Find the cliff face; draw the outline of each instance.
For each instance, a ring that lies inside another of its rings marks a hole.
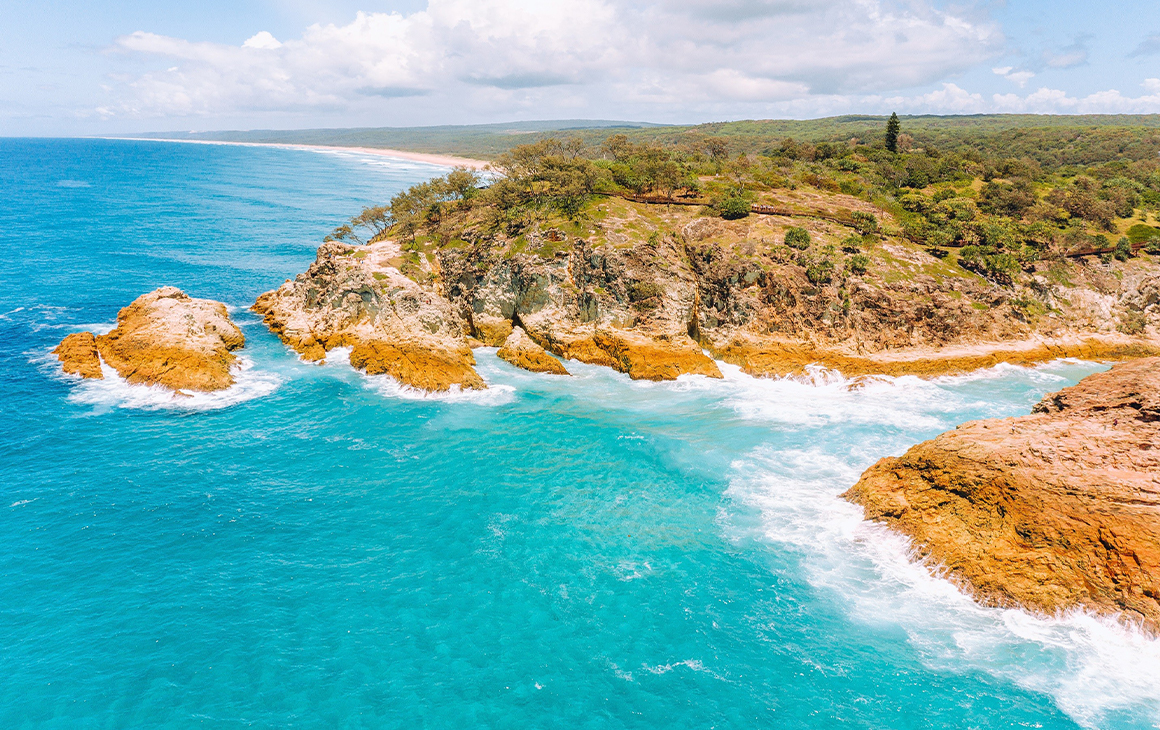
[[[224,305],[216,301],[192,298],[175,287],[167,286],[143,295],[119,312],[117,326],[110,333],[97,337],[88,332],[69,334],[54,351],[66,372],[89,378],[102,378],[100,363],[101,358],[130,383],[163,385],[178,390],[212,391],[227,388],[234,383],[230,370],[236,359],[231,352],[244,346],[244,336],[232,321]]]
[[[1122,612],[1160,632],[1160,357],[1122,364],[1043,399],[1030,416],[968,423],[914,447],[901,457],[883,459],[865,472],[859,482],[843,496],[865,507],[867,518],[884,522],[913,538],[921,553],[941,564],[983,602],[998,605],[1017,604],[1048,613],[1078,605],[1106,613]]]
[[[425,388],[484,387],[473,368],[469,342],[499,347],[519,328],[532,343],[559,357],[615,368],[636,379],[669,380],[687,373],[721,377],[714,358],[732,363],[757,376],[796,374],[815,362],[850,374],[931,375],[966,371],[1003,362],[1034,363],[1062,357],[1121,358],[1160,354],[1160,267],[1145,254],[1128,262],[1054,259],[1034,263],[1014,282],[999,284],[959,267],[951,254],[942,259],[903,239],[886,235],[856,235],[852,228],[827,218],[790,215],[755,215],[734,222],[708,216],[703,209],[605,198],[595,201],[575,219],[537,220],[511,233],[486,222],[486,211],[470,213],[480,220],[458,220],[452,235],[434,233],[401,242],[384,240],[363,246],[327,242],[308,271],[258,300],[255,308],[282,339],[308,360],[320,360],[331,347],[350,345],[355,366]],[[868,204],[846,195],[833,200],[865,214]],[[807,234],[804,244],[792,248],[784,243],[791,228]],[[885,228],[889,215],[874,209]]]
[[[665,241],[624,250],[592,246],[578,238],[559,247],[551,258],[525,254],[507,255],[485,247],[443,253],[440,258],[449,297],[474,335],[487,344],[500,345],[515,326],[522,327],[534,341],[560,357],[614,368],[635,379],[670,380],[686,373],[722,377],[715,363],[690,336],[690,324],[695,317],[698,293],[696,277],[682,256],[679,247]]]
[[[259,297],[253,309],[264,316],[265,323],[288,345],[309,361],[321,361],[331,348],[351,346],[350,364],[370,374],[387,374],[405,384],[426,390],[445,391],[454,386],[470,389],[487,387],[474,368],[474,359],[461,320],[433,284],[422,285],[402,274],[399,269],[408,260],[398,245],[390,241],[359,247],[334,242],[323,244],[308,271],[278,288]]]
[[[594,207],[587,221],[535,226],[514,238],[491,233],[460,249],[431,249],[438,257],[446,292],[475,338],[498,346],[514,326],[522,326],[536,342],[558,355],[617,368],[637,378],[668,379],[683,373],[718,374],[705,352],[757,376],[795,374],[814,362],[853,374],[932,375],[966,371],[1003,362],[1032,363],[1063,357],[1118,358],[1160,354],[1160,267],[1146,255],[1128,262],[1054,259],[1031,264],[1020,280],[1001,285],[960,268],[952,257],[940,259],[908,241],[881,235],[857,236],[851,228],[825,219],[771,215],[726,222],[690,207],[647,205],[611,198]],[[805,248],[793,249],[782,243],[791,227],[810,234]],[[850,208],[861,210],[867,204],[851,199]]]

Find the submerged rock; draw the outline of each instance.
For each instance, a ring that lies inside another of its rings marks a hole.
[[[901,457],[880,459],[843,497],[864,506],[867,518],[884,522],[913,538],[921,554],[941,564],[981,601],[990,605],[1019,605],[1048,614],[1078,606],[1104,613],[1120,613],[1160,632],[1160,357],[1124,363],[1044,398],[1029,416],[972,422],[913,447]]]
[[[426,274],[420,265],[411,262],[397,243],[386,241],[360,247],[332,241],[319,246],[316,260],[304,274],[259,297],[253,308],[279,337],[307,361],[322,361],[331,348],[351,346],[350,364],[370,374],[388,374],[403,384],[429,391],[448,391],[452,386],[480,390],[487,387],[473,367],[475,363],[461,320],[429,280],[422,284],[402,273],[399,267],[411,263],[417,273]]]
[[[515,327],[505,340],[502,346],[497,352],[497,356],[516,366],[528,371],[562,375],[569,375],[568,371],[560,361],[550,355],[541,347],[530,339],[522,328]]]
[[[88,378],[102,378],[100,364],[101,358],[130,383],[165,386],[177,390],[215,391],[230,387],[234,382],[231,369],[237,359],[231,352],[244,346],[244,336],[230,318],[224,304],[210,300],[192,298],[176,287],[166,286],[141,296],[119,312],[117,327],[108,334],[96,337],[90,332],[75,333],[65,338],[55,350],[64,370]]]

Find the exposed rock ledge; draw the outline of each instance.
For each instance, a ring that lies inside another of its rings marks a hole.
[[[102,379],[101,358],[130,383],[166,386],[178,390],[214,391],[230,387],[235,382],[230,370],[236,359],[232,351],[244,346],[244,336],[230,318],[224,304],[210,300],[192,298],[175,287],[165,286],[141,296],[119,312],[117,327],[107,335],[95,336],[90,332],[75,333],[66,337],[55,350],[65,372],[88,378]]]
[[[512,332],[505,340],[503,345],[497,352],[497,356],[520,368],[534,372],[538,372],[562,375],[569,375],[568,371],[562,364],[529,338],[522,328],[515,327]]]
[[[1124,363],[1043,399],[1027,417],[971,422],[916,446],[899,458],[884,458],[869,469],[843,497],[863,505],[868,518],[881,521],[913,538],[922,555],[947,567],[951,576],[983,602],[992,605],[1016,604],[1049,614],[1078,605],[1102,613],[1118,613],[1160,632],[1160,357]]]

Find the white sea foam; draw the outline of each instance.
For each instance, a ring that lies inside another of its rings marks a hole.
[[[281,384],[281,378],[276,374],[254,368],[251,359],[239,355],[233,372],[235,384],[227,389],[208,393],[189,391],[189,395],[181,395],[166,387],[157,385],[130,384],[113,369],[102,361],[103,380],[83,379],[78,376],[66,375],[59,371],[59,364],[55,364],[55,373],[75,384],[69,398],[71,402],[95,406],[95,413],[107,412],[115,407],[145,410],[169,410],[202,411],[221,409],[270,394]]]
[[[905,448],[902,442],[855,443],[791,450],[768,445],[733,464],[730,497],[760,510],[765,537],[799,552],[809,583],[832,596],[855,620],[874,625],[892,624],[901,627],[929,665],[951,672],[970,667],[1052,696],[1059,707],[1082,725],[1095,728],[1109,713],[1122,712],[1160,721],[1160,642],[1114,621],[1078,611],[1052,618],[1036,616],[1021,610],[982,607],[919,562],[914,562],[910,541],[880,525],[863,521],[861,508],[838,498],[876,457]],[[952,419],[961,404],[937,382],[900,378],[872,383],[855,392],[831,382],[809,387],[809,394],[795,392],[797,386],[784,380],[744,386],[745,397],[732,396],[732,406],[748,417],[791,424],[816,422],[819,416],[856,423],[893,423],[910,427]],[[1008,370],[1002,366],[964,378],[1021,377],[1044,383],[1059,382],[1052,368]],[[968,380],[942,382],[959,386]]]

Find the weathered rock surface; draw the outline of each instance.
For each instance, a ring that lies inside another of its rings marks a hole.
[[[1160,632],[1160,357],[1127,362],[1044,398],[1027,417],[971,422],[916,446],[898,458],[884,458],[870,468],[844,497],[864,506],[867,518],[881,521],[913,538],[921,553],[943,566],[982,602],[997,605],[1016,604],[1047,613],[1078,606],[1104,613],[1118,613]]]
[[[497,356],[516,366],[529,371],[562,375],[569,375],[568,371],[560,361],[553,357],[529,338],[522,328],[516,327],[507,337],[502,346],[497,352]]]
[[[504,342],[515,326],[521,327],[536,344],[561,357],[613,368],[635,379],[671,380],[688,373],[721,378],[717,365],[690,335],[690,323],[695,319],[698,297],[696,276],[685,259],[680,245],[662,238],[623,250],[593,247],[578,239],[551,258],[520,254],[502,259],[485,247],[443,253],[440,265],[448,283],[447,296],[458,307],[474,337],[494,346]]]
[[[387,374],[406,385],[430,391],[446,391],[455,386],[468,389],[487,388],[474,368],[475,361],[467,342],[462,321],[433,284],[423,285],[401,273],[399,267],[408,261],[398,244],[387,241],[364,246],[354,246],[337,242],[323,243],[308,271],[259,297],[252,310],[263,315],[267,325],[288,345],[308,361],[322,361],[331,348],[351,346],[350,364],[370,374]]]
[[[79,375],[84,378],[103,379],[99,353],[93,333],[85,331],[71,334],[65,337],[62,341],[52,352],[58,356],[64,373]]]
[[[76,333],[65,338],[55,351],[65,371],[91,378],[101,378],[100,357],[130,383],[152,385],[157,384],[178,390],[214,391],[230,387],[234,382],[231,369],[237,359],[231,352],[244,346],[244,336],[230,318],[224,304],[210,300],[192,298],[176,287],[166,286],[141,296],[119,312],[117,327],[109,333],[96,338],[89,332]]]

